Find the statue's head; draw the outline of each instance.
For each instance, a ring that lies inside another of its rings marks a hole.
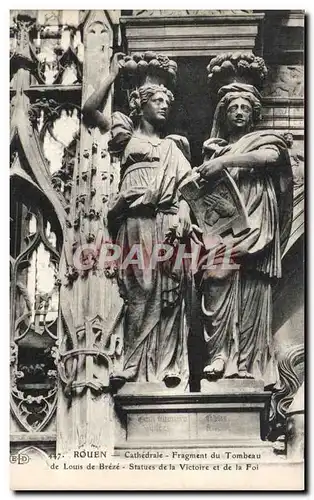
[[[221,88],[218,94],[220,98],[216,109],[211,137],[216,137],[227,138],[230,134],[237,131],[245,134],[253,130],[261,118],[261,107],[260,96],[258,92],[253,86],[241,84],[231,84]]]
[[[240,53],[227,53],[218,55],[212,59],[207,67],[209,88],[214,101],[218,98],[211,135],[212,138],[218,137],[228,139],[229,134],[236,131],[245,134],[252,130],[261,119],[261,96],[259,91],[262,87],[267,74],[267,68],[263,58],[256,56],[252,53]]]
[[[160,127],[166,122],[168,115],[170,106],[174,99],[172,92],[168,89],[174,89],[176,81],[177,65],[175,61],[169,59],[167,56],[149,51],[142,53],[135,53],[130,56],[125,56],[125,63],[123,67],[124,86],[128,91],[128,96],[130,111],[130,117],[136,125],[143,119],[150,123],[156,127]]]
[[[251,131],[260,119],[261,109],[261,103],[252,95],[247,95],[244,93],[234,94],[228,95],[228,99],[226,95],[226,101],[224,109],[225,111],[225,119],[227,131],[230,132],[237,130],[246,133]]]
[[[174,99],[172,93],[164,85],[150,84],[146,84],[131,93],[130,98],[130,116],[135,122],[144,119],[148,122],[157,127],[163,126],[168,117],[170,106]]]

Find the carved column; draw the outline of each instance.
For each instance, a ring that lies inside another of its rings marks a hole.
[[[117,351],[118,340],[111,332],[112,319],[118,314],[121,303],[110,271],[101,268],[99,253],[102,243],[108,236],[106,228],[107,200],[117,183],[117,173],[111,163],[107,148],[108,135],[100,135],[98,129],[89,130],[81,123],[80,151],[76,159],[73,177],[72,199],[70,204],[61,266],[60,321],[60,343],[57,359],[61,381],[59,393],[57,423],[57,452],[66,453],[74,449],[107,448],[112,447],[112,399],[109,393],[109,377]],[[85,21],[83,37],[84,43],[84,62],[82,100],[82,105],[109,70],[109,65],[113,42],[113,27],[109,17],[105,11],[91,11]],[[105,109],[109,115],[112,109]]]

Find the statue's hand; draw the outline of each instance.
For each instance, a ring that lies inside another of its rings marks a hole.
[[[116,77],[119,73],[119,72],[124,66],[125,62],[124,60],[125,54],[121,52],[118,52],[113,55],[110,66],[110,73],[114,75]]]
[[[172,223],[169,228],[168,232],[166,234],[166,241],[173,243],[177,240],[180,240],[189,237],[196,243],[202,245],[200,238],[202,237],[202,230],[196,225],[191,222],[190,214],[190,210],[188,205],[183,199],[180,203],[178,212],[174,218]]]
[[[215,176],[221,172],[225,167],[223,162],[221,158],[216,158],[205,162],[201,165],[195,169],[197,173],[199,173],[203,178],[208,179]]]

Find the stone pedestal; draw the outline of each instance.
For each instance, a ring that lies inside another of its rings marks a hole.
[[[266,432],[268,415],[271,393],[263,391],[262,384],[254,381],[238,381],[204,382],[200,393],[180,393],[164,389],[159,386],[151,387],[147,385],[146,389],[138,384],[128,384],[115,397],[115,407],[120,427],[117,431],[115,441],[115,448],[189,448],[233,446],[250,447],[257,447],[263,444]]]

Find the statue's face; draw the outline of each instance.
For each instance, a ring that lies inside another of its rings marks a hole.
[[[160,124],[164,123],[167,119],[169,111],[170,103],[169,99],[165,93],[160,91],[155,93],[142,107],[143,117],[145,119],[150,123],[155,124]]]
[[[233,100],[232,100],[227,109],[226,115],[227,125],[229,130],[236,130],[245,132],[249,130],[250,126],[252,123],[252,116],[253,112],[252,107],[249,101],[241,97],[239,97]]]

